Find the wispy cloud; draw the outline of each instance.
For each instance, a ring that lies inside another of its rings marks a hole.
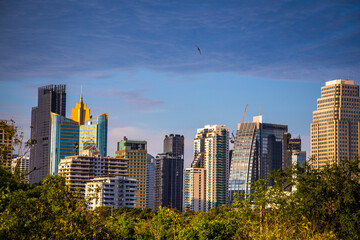
[[[145,94],[149,91],[147,90],[141,89],[143,90],[138,90],[122,91],[114,89],[109,89],[105,90],[97,90],[96,93],[97,94],[101,95],[103,97],[108,97],[121,99],[124,105],[130,110],[152,111],[157,110],[162,106],[166,104],[167,103],[161,100],[152,99],[145,96]]]

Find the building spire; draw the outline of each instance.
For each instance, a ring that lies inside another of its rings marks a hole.
[[[79,123],[79,125],[83,125],[85,122],[86,121],[90,119],[90,110],[87,108],[86,103],[83,102],[82,85],[81,86],[81,92],[80,99],[80,103],[76,103],[75,109],[74,107],[72,110],[71,115],[71,119]]]
[[[83,103],[82,88],[82,84],[81,86],[81,90],[80,103]]]

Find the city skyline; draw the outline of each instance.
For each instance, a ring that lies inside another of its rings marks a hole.
[[[124,136],[132,139],[148,141],[148,152],[154,156],[162,150],[162,141],[164,136],[171,133],[177,133],[185,136],[185,167],[189,167],[193,159],[192,143],[197,129],[207,124],[222,124],[230,127],[230,131],[235,133],[237,124],[241,121],[245,106],[249,105],[244,121],[250,123],[252,116],[262,114],[265,122],[274,122],[287,125],[293,136],[301,135],[304,150],[310,154],[310,124],[312,120],[312,113],[316,108],[316,99],[320,97],[319,89],[330,79],[350,79],[359,84],[360,41],[359,16],[360,4],[349,1],[299,1],[285,2],[256,1],[248,3],[209,1],[173,3],[161,2],[109,2],[90,1],[77,3],[37,1],[17,2],[10,1],[2,3],[0,23],[0,111],[1,119],[14,119],[17,125],[23,127],[26,138],[30,137],[31,108],[37,105],[37,89],[48,84],[67,84],[67,106],[73,106],[78,100],[82,84],[84,99],[95,113],[109,112],[108,155],[114,156],[117,142]],[[67,107],[66,116],[70,116],[71,107]],[[201,48],[201,56],[195,46]]]

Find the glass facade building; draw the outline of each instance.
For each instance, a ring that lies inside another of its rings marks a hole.
[[[285,143],[285,135],[288,129],[287,125],[280,125],[276,124],[262,123],[262,116],[256,116],[252,123],[243,123],[239,124],[236,136],[230,169],[229,184],[229,194],[230,202],[233,202],[233,196],[235,192],[246,194],[251,192],[251,183],[253,183],[259,179],[264,179],[268,177],[270,173],[279,169],[283,169],[286,156],[285,151],[287,147]]]

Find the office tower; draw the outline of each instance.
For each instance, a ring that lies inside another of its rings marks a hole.
[[[155,210],[154,203],[154,171],[155,159],[152,155],[148,154],[147,155],[147,171],[146,190],[146,208],[150,208],[153,210]]]
[[[94,210],[96,208],[101,206],[105,206],[112,207],[116,209],[122,207],[136,207],[136,199],[137,183],[136,179],[127,178],[123,176],[116,176],[114,177],[98,177],[93,179],[86,183],[85,190],[85,198],[87,205],[90,210]]]
[[[147,141],[129,140],[124,136],[122,141],[118,142],[117,146],[117,150],[115,154],[117,158],[122,158],[127,159],[128,163],[128,177],[133,178],[137,180],[137,208],[146,208],[146,193],[147,171]]]
[[[359,155],[359,127],[360,109],[359,86],[355,85],[354,81],[338,79],[326,82],[325,86],[321,87],[321,97],[317,101],[317,109],[313,113],[313,121],[311,124],[311,166],[316,169],[321,169],[327,164],[331,164],[340,163],[343,158],[351,159]]]
[[[87,146],[82,152],[82,154],[77,156],[68,156],[60,160],[58,168],[58,175],[65,177],[66,183],[70,188],[71,191],[75,192],[79,190],[83,194],[85,191],[85,186],[87,182],[94,178],[98,176],[127,176],[127,161],[123,159],[108,157],[102,157],[96,146]]]
[[[29,156],[18,157],[16,154],[16,158],[14,154],[12,161],[11,167],[13,172],[15,171],[15,167],[16,169],[17,167],[24,176],[24,180],[27,182],[29,182],[29,174],[28,176],[30,160]]]
[[[177,134],[171,134],[165,136],[164,143],[164,153],[158,154],[155,160],[155,172],[154,195],[154,203],[156,211],[160,207],[164,207],[175,208],[182,212],[183,202],[183,182],[184,160],[184,136]]]
[[[56,175],[58,171],[58,165],[60,160],[68,156],[75,156],[82,152],[87,146],[94,145],[99,149],[101,156],[107,156],[107,139],[108,117],[107,113],[94,117],[90,117],[90,112],[83,100],[82,91],[80,97],[80,102],[76,103],[76,107],[72,109],[71,119],[65,117],[55,113],[51,113],[50,161],[50,174]]]
[[[205,189],[201,189],[201,194],[205,194],[205,204],[197,204],[202,207],[201,211],[208,211],[212,208],[229,203],[228,202],[228,196],[227,191],[229,167],[229,128],[223,125],[205,125],[204,128],[197,129],[197,133],[194,140],[194,160],[190,168],[185,169],[185,184],[194,184],[189,188],[185,187],[185,194],[184,209],[197,209],[197,207],[192,204],[196,204],[197,198],[197,194],[195,188],[205,186]],[[197,181],[201,181],[202,177],[199,176],[194,176],[194,174],[199,174],[202,176],[205,174],[205,185],[200,182],[194,182]]]
[[[0,164],[6,168],[11,169],[12,160],[13,156],[13,139],[10,137],[9,132],[13,126],[9,125],[7,121],[5,120],[0,120]]]
[[[55,113],[65,117],[66,109],[66,85],[48,85],[43,87],[38,88],[38,106],[32,108],[31,119],[31,139],[35,139],[36,143],[30,152],[30,171],[32,172],[29,176],[29,182],[34,183],[42,181],[49,174],[50,150],[51,113]]]
[[[255,116],[252,123],[242,123],[238,124],[238,128],[235,140],[231,166],[230,168],[229,193],[230,202],[232,203],[234,193],[236,192],[246,194],[251,192],[251,183],[253,183],[259,179],[264,179],[268,177],[270,173],[283,168],[286,154],[284,154],[285,144],[285,133],[287,133],[288,129],[287,125],[283,125],[266,123],[262,123],[262,116]]]

